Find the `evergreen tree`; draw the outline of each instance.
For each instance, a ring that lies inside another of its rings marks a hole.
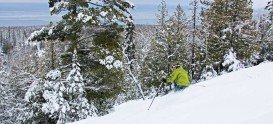
[[[137,76],[137,62],[135,61],[136,57],[135,52],[136,51],[134,39],[135,31],[134,33],[135,27],[135,26],[133,22],[131,21],[129,21],[128,25],[127,23],[128,28],[126,29],[127,33],[126,34],[126,38],[125,43],[124,41],[122,48],[123,46],[123,54],[125,59],[124,60],[126,64],[125,64],[124,68],[126,71],[129,78],[129,80],[131,83],[132,81],[135,86],[136,87],[132,89],[136,91],[137,91],[135,96],[138,98],[143,98],[141,99],[145,100],[145,97],[143,92],[142,85]],[[132,85],[132,84],[133,83],[129,84]]]
[[[69,111],[69,107],[65,98],[66,93],[64,84],[61,81],[61,72],[57,70],[53,70],[46,74],[45,80],[35,80],[30,86],[26,94],[25,95],[26,106],[25,107],[25,112],[22,116],[22,119],[23,123],[55,123],[62,124],[69,121],[68,120],[65,116],[68,109]]]
[[[140,25],[136,27],[135,39],[134,40],[136,44],[135,49],[136,50],[135,55],[136,59],[134,61],[134,71],[135,77],[139,83],[142,88],[146,82],[145,78],[142,78],[142,71],[146,62],[146,60],[145,60],[148,56],[148,54],[151,49],[151,42],[153,38],[154,37],[150,37],[153,36],[155,32],[155,26],[145,25]],[[127,93],[123,95],[120,95],[121,97],[125,95],[127,98],[125,96],[125,100],[137,99],[141,98],[141,93],[139,92],[139,88],[135,85],[126,84],[129,86],[126,91],[129,91],[124,93]],[[130,78],[125,78],[125,80],[130,80]]]
[[[76,49],[78,52],[78,62],[82,64],[82,68],[83,76],[85,77],[87,97],[90,102],[94,103],[98,110],[98,114],[101,115],[107,114],[114,104],[119,93],[123,91],[122,87],[123,77],[124,75],[122,71],[121,61],[115,61],[105,64],[101,62],[109,56],[113,56],[115,60],[123,60],[121,53],[123,44],[128,44],[124,51],[130,56],[129,58],[133,60],[134,46],[132,41],[133,37],[134,23],[131,15],[128,10],[135,6],[124,0],[112,1],[93,1],[89,0],[85,1],[65,0],[50,0],[49,3],[51,14],[58,14],[61,12],[65,12],[61,21],[52,26],[46,27],[32,35],[28,40],[35,41],[35,40],[42,41],[53,41],[57,42],[64,41],[65,49],[61,57],[62,61],[61,66],[56,68],[61,68],[64,73],[68,71],[67,67],[71,64],[73,50]],[[126,33],[125,40],[122,44],[123,41],[122,33],[125,29]],[[118,68],[112,69],[113,65]],[[53,56],[52,58],[59,59]],[[111,98],[112,102],[109,102]]]
[[[226,71],[230,72],[234,71],[239,70],[239,69],[244,67],[242,63],[238,60],[236,58],[236,53],[232,50],[234,49],[230,49],[228,55],[227,53],[224,57],[224,61],[222,65],[225,67],[226,67],[229,69]]]
[[[208,77],[213,77],[213,73],[208,71],[211,70],[212,66],[213,65],[208,65],[208,52],[207,48],[208,40],[210,35],[209,30],[209,24],[206,17],[205,18],[206,10],[207,12],[209,7],[211,3],[211,2],[207,0],[201,0],[200,3],[200,15],[201,27],[198,31],[200,35],[199,34],[199,38],[201,42],[200,49],[203,52],[199,52],[197,53],[201,53],[199,58],[203,58],[201,59],[197,59],[199,60],[199,64],[197,64],[200,68],[201,69],[197,72],[198,76],[196,79],[200,79],[197,81],[202,81],[208,79],[210,78]],[[212,71],[215,72],[215,70]],[[216,74],[215,77],[217,74],[216,72]]]
[[[262,61],[273,61],[273,55],[272,57],[273,49],[273,44],[272,37],[273,29],[272,31],[273,17],[273,1],[269,1],[265,9],[268,10],[268,14],[260,17],[260,20],[258,24],[258,29],[259,33],[258,38],[259,36],[258,42],[259,40],[262,46],[261,52],[259,53],[260,59],[259,57],[256,64],[260,63]]]
[[[119,27],[116,27],[114,24],[113,27],[107,27],[102,31],[97,33],[92,40],[93,44],[84,51],[78,51],[79,59],[79,63],[82,63],[81,69],[84,77],[85,77],[87,97],[88,99],[92,100],[98,111],[97,115],[103,115],[109,113],[114,105],[118,95],[125,89],[124,72],[123,68],[124,64],[121,62],[123,61],[122,48],[121,46],[123,38],[120,34],[123,28]],[[85,48],[87,45],[82,44],[81,48]]]
[[[204,13],[205,19],[202,21],[206,21],[209,26],[209,35],[207,44],[208,48],[208,53],[207,55],[209,59],[209,64],[212,64],[218,73],[226,69],[222,67],[221,63],[223,63],[223,57],[228,51],[231,47],[237,54],[237,58],[241,61],[246,65],[249,65],[248,60],[249,62],[250,57],[257,49],[255,43],[255,38],[256,34],[255,29],[255,23],[252,19],[252,1],[250,0],[245,1],[245,0],[217,0],[212,2],[209,9]]]
[[[190,49],[191,52],[189,53],[191,54],[190,61],[189,73],[191,78],[191,83],[197,83],[201,76],[204,69],[206,65],[206,46],[208,34],[207,25],[203,25],[206,23],[200,22],[205,19],[200,17],[200,15],[204,14],[205,7],[209,4],[209,1],[205,0],[197,1],[199,0],[192,0],[190,4],[191,4],[192,10],[192,14],[190,26],[191,28],[189,37]],[[200,25],[204,26],[201,29]]]
[[[45,101],[46,102],[42,104],[42,112],[47,115],[48,115],[48,120],[51,120],[48,122],[53,122],[58,124],[62,124],[66,122],[69,122],[67,115],[68,110],[69,112],[70,107],[69,107],[67,99],[65,99],[66,95],[66,89],[64,85],[62,81],[61,83],[61,72],[58,70],[51,70],[46,76],[46,80],[43,87],[44,91],[43,92],[43,97]]]
[[[147,79],[143,82],[147,82],[146,87],[148,89],[152,89],[156,87],[161,83],[161,78],[165,77],[171,73],[171,66],[176,63],[183,64],[184,67],[189,67],[189,61],[187,53],[186,45],[185,40],[186,42],[186,33],[185,35],[186,27],[186,17],[180,5],[177,6],[174,16],[168,17],[165,0],[163,0],[159,8],[158,23],[159,25],[157,29],[157,33],[155,34],[155,38],[151,44],[151,50],[146,59],[144,67],[142,73],[143,78]],[[162,90],[166,93],[171,89],[166,85]]]
[[[166,40],[167,42],[166,31],[167,26],[166,24],[168,16],[168,13],[165,0],[162,0],[161,3],[158,8],[159,14],[157,15],[158,21],[158,27],[156,27],[156,32],[155,37],[151,42],[151,49],[148,53],[147,58],[145,58],[143,68],[141,74],[141,78],[144,79],[143,82],[145,93],[147,95],[154,90],[155,91],[154,89],[159,86],[161,82],[160,83],[161,78],[168,74],[170,70],[171,63],[168,62],[170,58],[167,58],[167,47]]]
[[[267,19],[269,18],[265,16],[267,15],[262,15],[264,16],[261,16],[257,26],[257,31],[258,33],[257,38],[257,42],[260,46],[260,51],[256,52],[258,53],[252,57],[252,63],[255,65],[257,65],[262,62],[270,59],[272,56],[270,52],[270,44],[269,44],[271,40],[271,35],[272,33],[271,28],[272,26],[270,20]]]
[[[187,32],[187,19],[185,14],[182,8],[179,3],[179,5],[177,5],[176,10],[174,14],[174,17],[171,18],[170,21],[172,24],[170,24],[170,30],[176,32],[172,34],[172,38],[174,41],[174,46],[178,47],[177,50],[178,51],[172,55],[177,57],[176,59],[178,60],[172,60],[174,61],[178,61],[182,64],[185,69],[189,70],[189,68],[188,68],[190,64],[188,55],[188,51],[186,48],[188,44],[186,41],[186,36],[188,35],[184,32]]]
[[[254,3],[250,0],[247,1],[232,1],[231,5],[231,9],[234,10],[238,10],[236,11],[231,11],[232,19],[230,26],[230,29],[232,29],[231,39],[228,42],[230,43],[230,47],[234,49],[234,50],[237,54],[238,59],[243,62],[246,66],[250,66],[249,59],[253,53],[254,53],[258,50],[258,46],[256,45],[256,41],[257,33],[255,28],[256,26],[256,22],[252,20],[252,12],[253,14],[252,3]]]
[[[202,22],[204,25],[205,23],[208,30],[205,32],[209,32],[207,37],[206,44],[207,48],[207,52],[206,56],[207,60],[206,63],[209,65],[216,65],[216,67],[220,66],[221,57],[224,51],[223,50],[224,43],[220,41],[221,34],[221,30],[225,28],[224,21],[226,20],[223,15],[225,11],[223,10],[224,8],[225,7],[221,4],[225,2],[223,2],[219,0],[217,0],[212,3],[211,4],[209,8],[202,14],[203,18]]]
[[[77,62],[76,51],[74,51],[73,58],[72,69],[67,77],[66,81],[61,81],[61,72],[58,70],[53,70],[49,72],[46,76],[45,82],[41,85],[41,81],[35,81],[30,88],[26,95],[27,106],[26,107],[26,114],[22,117],[26,117],[23,120],[24,123],[32,122],[39,123],[52,123],[63,124],[68,122],[72,122],[87,118],[89,116],[96,116],[96,111],[95,107],[90,105],[85,97],[85,94],[83,78],[80,72],[79,63]]]
[[[80,66],[77,59],[77,52],[78,51],[74,50],[72,62],[72,69],[69,74],[66,80],[67,82],[67,94],[68,100],[67,104],[69,105],[70,111],[69,109],[66,113],[69,118],[69,121],[72,122],[81,120],[86,118],[89,116],[94,115],[96,114],[94,110],[91,110],[91,107],[86,98],[85,94],[83,78],[80,72]],[[62,115],[65,116],[65,115],[66,114]],[[94,108],[93,106],[92,109]]]
[[[268,17],[272,24],[273,22],[273,1],[271,0],[267,3],[267,4],[265,8],[265,9],[269,11]]]

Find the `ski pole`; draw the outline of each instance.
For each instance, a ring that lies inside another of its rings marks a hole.
[[[162,86],[164,82],[161,82],[160,86],[156,92],[156,93],[153,97],[152,102],[151,102],[149,107],[148,110],[150,109],[151,105],[152,105],[154,100]]]

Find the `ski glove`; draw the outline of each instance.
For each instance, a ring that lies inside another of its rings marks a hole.
[[[167,81],[166,78],[162,78],[161,80],[162,82],[166,82]]]

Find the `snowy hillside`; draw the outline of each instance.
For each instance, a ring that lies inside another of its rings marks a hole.
[[[91,118],[74,123],[77,124],[273,124],[273,63],[265,63],[252,68],[244,69],[217,77],[208,81],[193,85],[181,92],[171,93],[165,96],[156,98],[153,105],[149,111],[147,109],[151,101],[151,99],[145,101],[141,100],[128,102],[116,107],[114,112],[108,115],[101,117]]]

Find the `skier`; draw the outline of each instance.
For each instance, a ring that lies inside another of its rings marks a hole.
[[[170,83],[174,83],[175,89],[175,91],[179,91],[184,89],[190,85],[189,76],[187,71],[182,68],[179,64],[176,64],[172,66],[173,72],[167,80],[164,78],[161,80],[164,82]]]
[[[190,85],[189,77],[188,72],[183,69],[179,64],[176,64],[172,66],[173,73],[172,73],[168,79],[164,78],[162,78],[162,83],[161,81],[160,88],[164,82],[170,83],[174,83],[175,87],[175,92],[180,91],[184,89]],[[158,93],[159,89],[154,96],[152,101],[148,109],[149,110],[155,98]]]

